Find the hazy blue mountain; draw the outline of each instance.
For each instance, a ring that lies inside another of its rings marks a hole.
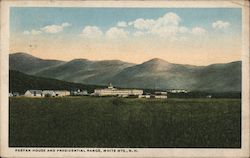
[[[134,65],[134,64],[116,60],[91,61],[85,59],[75,59],[68,62],[61,61],[55,60],[45,60],[23,53],[17,53],[13,54],[10,54],[10,70],[17,70],[24,73],[44,77],[58,79],[66,81],[81,83],[89,84],[93,84],[106,85],[110,82],[112,77],[123,69]]]
[[[22,53],[21,58],[22,62],[18,62],[18,66],[15,65],[18,60],[18,56],[14,54],[10,56],[10,69],[14,68],[22,72],[44,77],[79,83],[87,84],[106,85],[111,82],[114,85],[119,87],[134,88],[164,89],[185,89],[199,91],[212,91],[216,92],[235,91],[241,91],[241,62],[239,61],[223,64],[214,64],[207,66],[199,66],[185,65],[170,63],[164,60],[156,58],[152,59],[141,64],[134,64],[116,60],[92,61],[84,59],[77,59],[67,62],[51,60],[44,60],[37,58],[32,58],[28,55],[27,59],[25,59],[26,55]],[[38,66],[32,68],[32,70],[26,71],[30,66],[28,64],[33,64]],[[14,55],[15,60],[11,59]]]
[[[84,59],[76,59],[63,64],[61,64],[52,68],[41,71],[37,73],[35,73],[35,75],[40,76],[54,78],[67,81],[82,83],[87,84],[91,84],[106,85],[110,82],[112,77],[116,74],[123,70],[123,69],[133,65],[134,64],[124,62],[117,60],[94,61],[91,61]]]
[[[44,69],[58,65],[64,63],[64,61],[54,60],[47,60],[41,59],[25,53],[19,52],[21,53],[10,54],[9,57],[9,65],[11,70],[16,70],[29,74],[33,74]]]
[[[197,78],[198,83],[194,86],[196,90],[209,91],[207,90],[214,91],[241,91],[241,81],[242,77],[241,70],[241,66],[242,66],[240,61],[235,61],[237,62],[233,62],[225,64],[215,64],[207,66],[195,73],[195,78]]]
[[[112,83],[115,85],[121,85],[125,87],[156,88],[154,89],[169,88],[167,89],[178,88],[191,89],[196,82],[196,79],[193,74],[196,70],[200,69],[200,67],[185,65],[176,64],[172,64],[164,60],[155,58],[155,59],[150,60],[141,64],[130,67],[125,69],[112,78]]]
[[[185,89],[199,91],[212,91],[216,92],[235,91],[241,91],[241,63],[240,61],[224,64],[215,64],[207,66],[192,66],[188,65],[172,64],[163,60],[159,59],[153,59],[142,64],[127,68],[122,71],[113,77],[112,83],[115,85],[119,85],[125,87],[153,88],[156,89],[160,88],[167,89],[178,89],[176,88]]]

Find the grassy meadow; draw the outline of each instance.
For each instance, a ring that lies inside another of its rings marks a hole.
[[[10,104],[9,109],[10,114],[9,117],[9,146],[12,147],[118,147],[135,147],[142,148],[155,147],[159,148],[164,147],[204,147],[237,148],[241,147],[241,99],[165,99],[167,100],[106,97],[74,97],[52,98],[34,98],[12,97],[8,100]]]

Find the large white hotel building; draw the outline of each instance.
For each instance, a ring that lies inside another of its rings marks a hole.
[[[120,89],[114,88],[111,84],[107,87],[109,88],[99,89],[95,89],[93,95],[98,96],[119,96],[123,97],[132,96],[142,95],[143,94],[143,90],[133,89]]]

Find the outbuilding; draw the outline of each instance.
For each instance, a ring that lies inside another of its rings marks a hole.
[[[159,99],[167,99],[167,95],[154,95],[154,98]]]
[[[55,95],[56,96],[60,97],[65,96],[69,96],[70,95],[70,91],[64,90],[56,90],[54,91]]]
[[[9,93],[9,97],[13,97],[13,94],[11,93]]]
[[[44,97],[55,97],[56,95],[54,90],[43,90],[42,93]]]
[[[138,98],[145,98],[149,99],[150,97],[151,96],[147,94],[145,95],[138,95]]]
[[[42,90],[27,90],[24,95],[24,96],[29,97],[43,97],[43,95]]]

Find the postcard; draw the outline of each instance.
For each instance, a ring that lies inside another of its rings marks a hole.
[[[1,5],[1,112],[1,157],[185,157],[249,157],[249,1],[239,1],[62,1],[58,0],[52,1],[47,0],[43,1],[12,1],[2,0]]]

